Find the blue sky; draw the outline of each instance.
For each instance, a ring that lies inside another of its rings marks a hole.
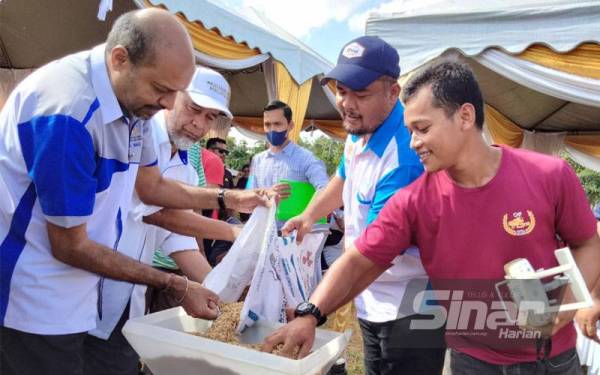
[[[377,0],[225,0],[224,2],[235,8],[242,6],[251,7],[263,13],[270,19],[301,40],[334,64],[337,59],[337,55],[345,43],[356,37],[364,34],[364,27],[368,14],[374,11],[385,12],[397,9],[399,5],[411,0],[389,0],[385,1]]]

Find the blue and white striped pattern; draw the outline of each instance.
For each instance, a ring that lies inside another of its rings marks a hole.
[[[86,224],[89,238],[112,249],[119,239],[119,210],[124,216],[129,208],[139,163],[150,166],[157,159],[151,141],[152,132],[142,121],[126,119],[112,90],[104,58],[104,45],[69,56],[44,66],[25,79],[11,94],[0,114],[0,176],[0,195],[5,202],[0,208],[0,324],[17,330],[40,334],[64,334],[87,331],[95,326],[98,276],[69,266],[52,257],[47,232],[47,222],[63,227],[71,227]]]
[[[282,179],[287,179],[302,182],[310,182],[317,190],[323,188],[329,181],[324,163],[318,159],[309,151],[293,142],[289,142],[280,152],[274,153],[270,149],[262,152],[254,156],[252,160],[250,174],[248,181],[247,188],[267,188],[276,184]]]

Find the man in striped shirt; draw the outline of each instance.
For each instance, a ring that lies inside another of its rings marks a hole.
[[[294,126],[291,108],[284,102],[274,100],[265,106],[263,120],[265,133],[269,143],[269,148],[253,157],[250,169],[250,175],[248,179],[247,188],[274,188],[281,193],[282,200],[288,196],[288,184],[279,184],[282,179],[311,183],[318,190],[324,188],[329,181],[324,163],[308,150],[296,144],[287,137]],[[284,222],[278,220],[278,230],[282,227]]]

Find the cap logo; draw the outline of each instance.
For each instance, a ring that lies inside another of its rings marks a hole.
[[[228,101],[229,101],[229,94],[228,90],[224,87],[215,82],[209,81],[207,81],[207,85],[209,89],[209,90],[214,92],[218,95],[224,98]]]
[[[350,59],[353,58],[361,57],[363,55],[365,48],[357,42],[353,42],[353,43],[348,44],[344,49],[342,53],[343,56]]]

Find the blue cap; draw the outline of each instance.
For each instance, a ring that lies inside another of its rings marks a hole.
[[[396,50],[390,45],[377,36],[362,36],[351,41],[345,45],[339,55],[336,66],[321,80],[321,84],[325,84],[330,80],[335,80],[356,91],[362,90],[378,78],[384,75],[397,79],[400,75],[399,56]]]

